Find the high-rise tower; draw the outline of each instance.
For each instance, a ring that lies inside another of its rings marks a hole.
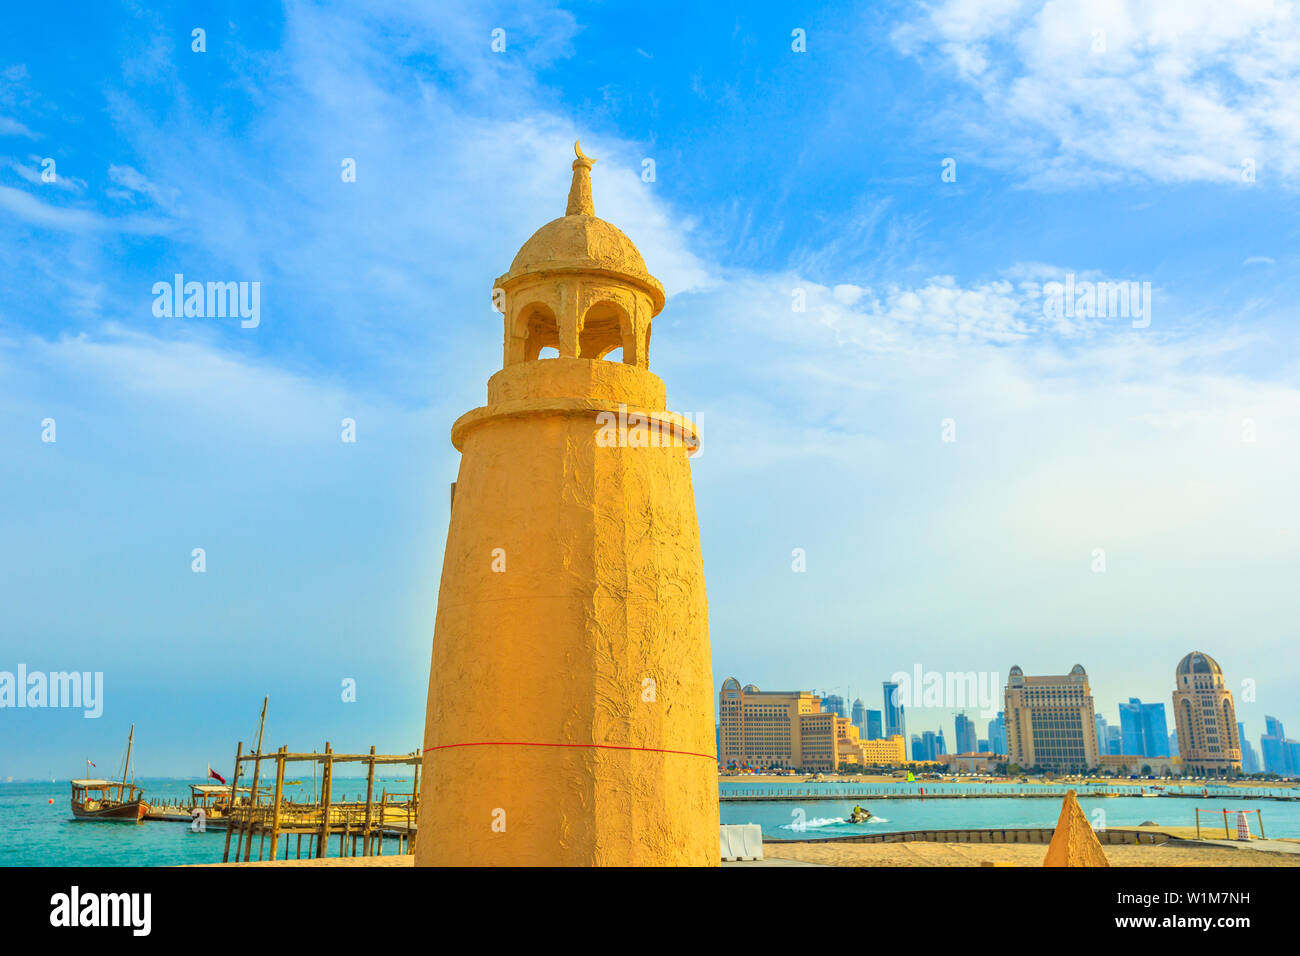
[[[900,698],[899,684],[895,682],[883,682],[883,692],[884,732],[887,737],[897,734],[906,736],[905,715],[905,704]]]
[[[1230,774],[1241,771],[1241,751],[1232,693],[1226,686],[1221,668],[1213,658],[1201,652],[1192,652],[1181,660],[1176,669],[1176,687],[1173,698],[1179,753],[1188,772],[1196,774]]]
[[[462,452],[441,579],[429,690],[416,863],[420,865],[717,865],[719,816],[706,594],[688,457],[699,443],[691,422],[666,410],[665,385],[647,369],[652,321],[664,306],[665,294],[626,235],[594,214],[589,160],[577,146],[566,215],[543,226],[525,243],[493,291],[504,318],[504,367],[488,380],[488,404],[464,415],[452,426],[452,443]],[[549,346],[559,357],[540,358]]]
[[[1004,715],[1009,762],[1025,767],[1040,766],[1062,772],[1084,772],[1098,765],[1100,759],[1097,737],[1096,713],[1086,671],[1077,663],[1067,675],[1026,676],[1018,665],[1010,669],[1004,693],[1005,706]]]

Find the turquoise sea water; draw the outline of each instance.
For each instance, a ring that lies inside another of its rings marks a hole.
[[[193,832],[185,822],[146,821],[142,823],[73,821],[70,805],[70,784],[66,779],[51,783],[0,783],[0,866],[146,866],[221,862],[225,844],[225,829],[211,828],[204,832]],[[201,780],[137,779],[147,801],[189,800],[189,785]],[[365,800],[366,780],[336,777],[331,788],[335,800]],[[309,777],[298,787],[285,786],[285,795],[295,799],[311,799],[314,783]],[[376,781],[375,799],[386,786],[390,793],[410,792],[410,781],[384,780]],[[385,855],[396,851],[396,840],[384,840]],[[338,856],[338,839],[331,840],[327,855]]]
[[[1051,827],[1059,816],[1062,788],[1019,787],[1026,797],[982,797],[801,800],[785,792],[856,793],[849,784],[765,784],[723,781],[720,790],[772,793],[774,799],[754,802],[721,802],[722,823],[759,823],[765,837],[779,839],[830,837],[860,833],[942,828],[1012,827]],[[139,824],[116,822],[76,822],[71,819],[69,782],[65,780],[54,783],[0,783],[0,866],[122,866],[220,862],[226,838],[223,828],[195,834],[186,823],[149,821]],[[1266,835],[1300,837],[1300,802],[1227,798],[1218,794],[1230,792],[1212,788],[1209,798],[1082,797],[1079,802],[1091,819],[1101,809],[1106,826],[1131,826],[1150,820],[1165,826],[1192,826],[1194,808],[1216,811],[1220,834],[1223,810],[1250,810],[1253,830],[1255,808],[1261,809]],[[158,802],[188,797],[190,780],[139,780],[147,798]],[[365,779],[335,779],[333,791],[337,799],[364,799]],[[873,820],[854,826],[843,822],[856,801],[871,809]],[[926,792],[980,793],[980,785],[926,784]],[[379,780],[375,791],[409,792],[410,781]],[[311,798],[314,783],[309,779],[297,787],[286,787],[286,794],[297,799]],[[916,792],[920,785],[878,784],[875,791]],[[385,852],[395,851],[396,841],[385,841]],[[331,841],[330,856],[338,854],[338,840]],[[1203,813],[1202,821],[1208,832],[1214,827]]]
[[[752,794],[773,793],[773,800],[720,803],[721,822],[730,824],[757,823],[767,839],[813,839],[869,833],[945,828],[1053,827],[1058,819],[1065,787],[995,785],[999,791],[1014,790],[1024,793],[1025,797],[892,797],[802,800],[784,793],[813,791],[819,794],[872,792],[917,793],[923,785],[927,794],[946,793],[979,794],[984,788],[977,784],[901,784],[857,785],[833,782],[823,784],[774,784],[722,781],[721,791]],[[1229,810],[1230,826],[1235,836],[1236,810],[1248,810],[1252,832],[1257,832],[1256,808],[1261,812],[1266,837],[1300,837],[1300,802],[1234,796],[1242,791],[1211,787],[1209,797],[1188,798],[1180,797],[1143,798],[1139,796],[1079,797],[1080,805],[1093,823],[1111,827],[1135,826],[1150,820],[1162,826],[1194,826],[1196,807],[1203,811],[1200,824],[1207,835],[1223,836],[1223,809]],[[844,823],[854,805],[860,803],[874,814],[865,824]],[[1111,788],[1118,792],[1136,792],[1135,788]],[[1271,791],[1297,796],[1300,791]]]

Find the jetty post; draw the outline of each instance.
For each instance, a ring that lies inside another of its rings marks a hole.
[[[276,756],[276,778],[274,792],[272,814],[272,843],[269,858],[273,861],[277,859],[280,832],[281,810],[284,778],[286,745],[282,745],[279,749]]]
[[[255,833],[259,838],[258,860],[279,860],[279,841],[296,839],[298,857],[302,858],[302,836],[308,836],[307,857],[327,857],[330,837],[340,835],[340,856],[356,856],[359,839],[363,856],[382,854],[384,835],[397,837],[399,850],[412,851],[419,796],[418,783],[414,783],[409,793],[394,793],[391,808],[387,788],[378,802],[374,792],[378,767],[391,764],[411,767],[416,781],[423,758],[418,750],[405,754],[378,754],[372,745],[367,753],[335,753],[331,743],[326,743],[324,752],[291,753],[283,744],[271,754],[243,753],[241,741],[236,756],[236,783],[231,787],[236,799],[244,762],[257,764],[263,759],[275,761],[275,786],[267,804],[256,798],[231,807],[227,822],[228,830],[223,862],[252,861],[251,846]],[[323,766],[321,792],[303,803],[286,798],[285,774],[289,763],[306,762]],[[365,799],[358,794],[352,798],[333,792],[333,774],[338,763],[365,763],[367,770]],[[295,855],[289,842],[285,842],[285,858]],[[234,857],[230,855],[230,842],[236,843]],[[265,844],[269,833],[271,840],[269,855]]]
[[[325,858],[327,851],[327,844],[329,832],[329,820],[331,804],[332,790],[333,758],[331,744],[327,741],[325,747],[325,755],[323,765],[321,803],[323,812],[316,846],[316,858]]]
[[[369,753],[367,783],[366,804],[363,833],[363,855],[369,855],[369,844],[372,837],[371,831],[373,804],[373,791],[375,768],[375,746],[371,745]]]
[[[257,758],[255,762],[251,788],[251,799],[253,808],[257,807],[258,795],[258,784],[262,751],[262,745],[265,719],[269,696],[265,696],[259,724],[256,751]],[[255,814],[250,816],[250,827],[244,853],[244,861],[248,862],[251,851],[251,841],[252,831],[251,827]]]
[[[231,791],[228,814],[235,806],[242,756],[242,740],[238,744],[234,770],[231,782]],[[223,863],[228,862],[233,825],[228,821],[223,858]],[[236,855],[238,857],[238,845]]]

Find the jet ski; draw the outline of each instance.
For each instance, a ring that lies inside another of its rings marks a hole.
[[[869,811],[857,805],[852,811],[847,821],[852,824],[858,824],[867,822],[871,815]]]

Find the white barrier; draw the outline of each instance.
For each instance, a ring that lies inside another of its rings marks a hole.
[[[761,828],[757,824],[745,824],[743,825],[720,825],[720,839],[721,857],[723,861],[752,860],[763,860]]]

